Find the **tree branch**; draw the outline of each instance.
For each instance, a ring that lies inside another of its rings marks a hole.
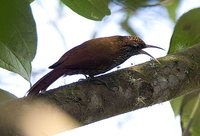
[[[200,84],[200,44],[197,45],[177,53],[159,59],[161,65],[154,61],[149,62],[121,70],[97,77],[95,81],[86,80],[74,83],[51,90],[32,99],[26,98],[21,99],[23,100],[17,100],[18,102],[14,104],[22,106],[23,101],[27,101],[41,100],[45,100],[51,103],[55,104],[67,113],[76,119],[82,125],[88,124],[110,117],[123,113],[131,111],[144,107],[170,100],[179,96],[193,92],[199,90]]]

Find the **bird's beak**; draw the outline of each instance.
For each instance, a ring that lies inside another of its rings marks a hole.
[[[160,62],[158,60],[148,53],[142,50],[139,50],[140,55],[141,54],[145,54],[149,56],[154,60],[160,64]],[[151,45],[146,45],[145,49],[146,48],[156,48],[164,50],[163,48]]]
[[[163,48],[152,45],[146,45],[145,49],[146,48],[155,48],[159,49],[164,50]]]

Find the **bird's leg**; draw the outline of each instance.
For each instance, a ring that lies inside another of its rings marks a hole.
[[[83,76],[85,76],[85,80],[84,78],[80,78],[78,81],[90,80],[90,77],[86,75]]]
[[[90,80],[90,79],[94,78],[94,76],[84,75],[86,79]]]
[[[102,84],[107,86],[107,84],[103,81],[94,77],[93,75],[84,75],[85,77],[85,79],[82,78],[78,80],[80,81],[84,81],[85,80],[96,82],[97,86],[98,85],[102,85]],[[100,82],[101,83],[97,83],[96,81]]]

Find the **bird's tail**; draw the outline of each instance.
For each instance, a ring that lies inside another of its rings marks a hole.
[[[28,90],[27,95],[27,96],[31,96],[39,94],[40,91],[44,91],[55,81],[64,74],[64,71],[61,69],[57,68],[55,69],[54,69],[48,73],[39,80]]]

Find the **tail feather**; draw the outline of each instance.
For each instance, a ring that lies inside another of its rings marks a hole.
[[[39,94],[40,91],[44,91],[55,81],[64,74],[65,74],[63,70],[61,69],[57,68],[55,69],[54,69],[48,73],[44,76],[38,81],[28,90],[27,95],[27,96],[31,96]]]

